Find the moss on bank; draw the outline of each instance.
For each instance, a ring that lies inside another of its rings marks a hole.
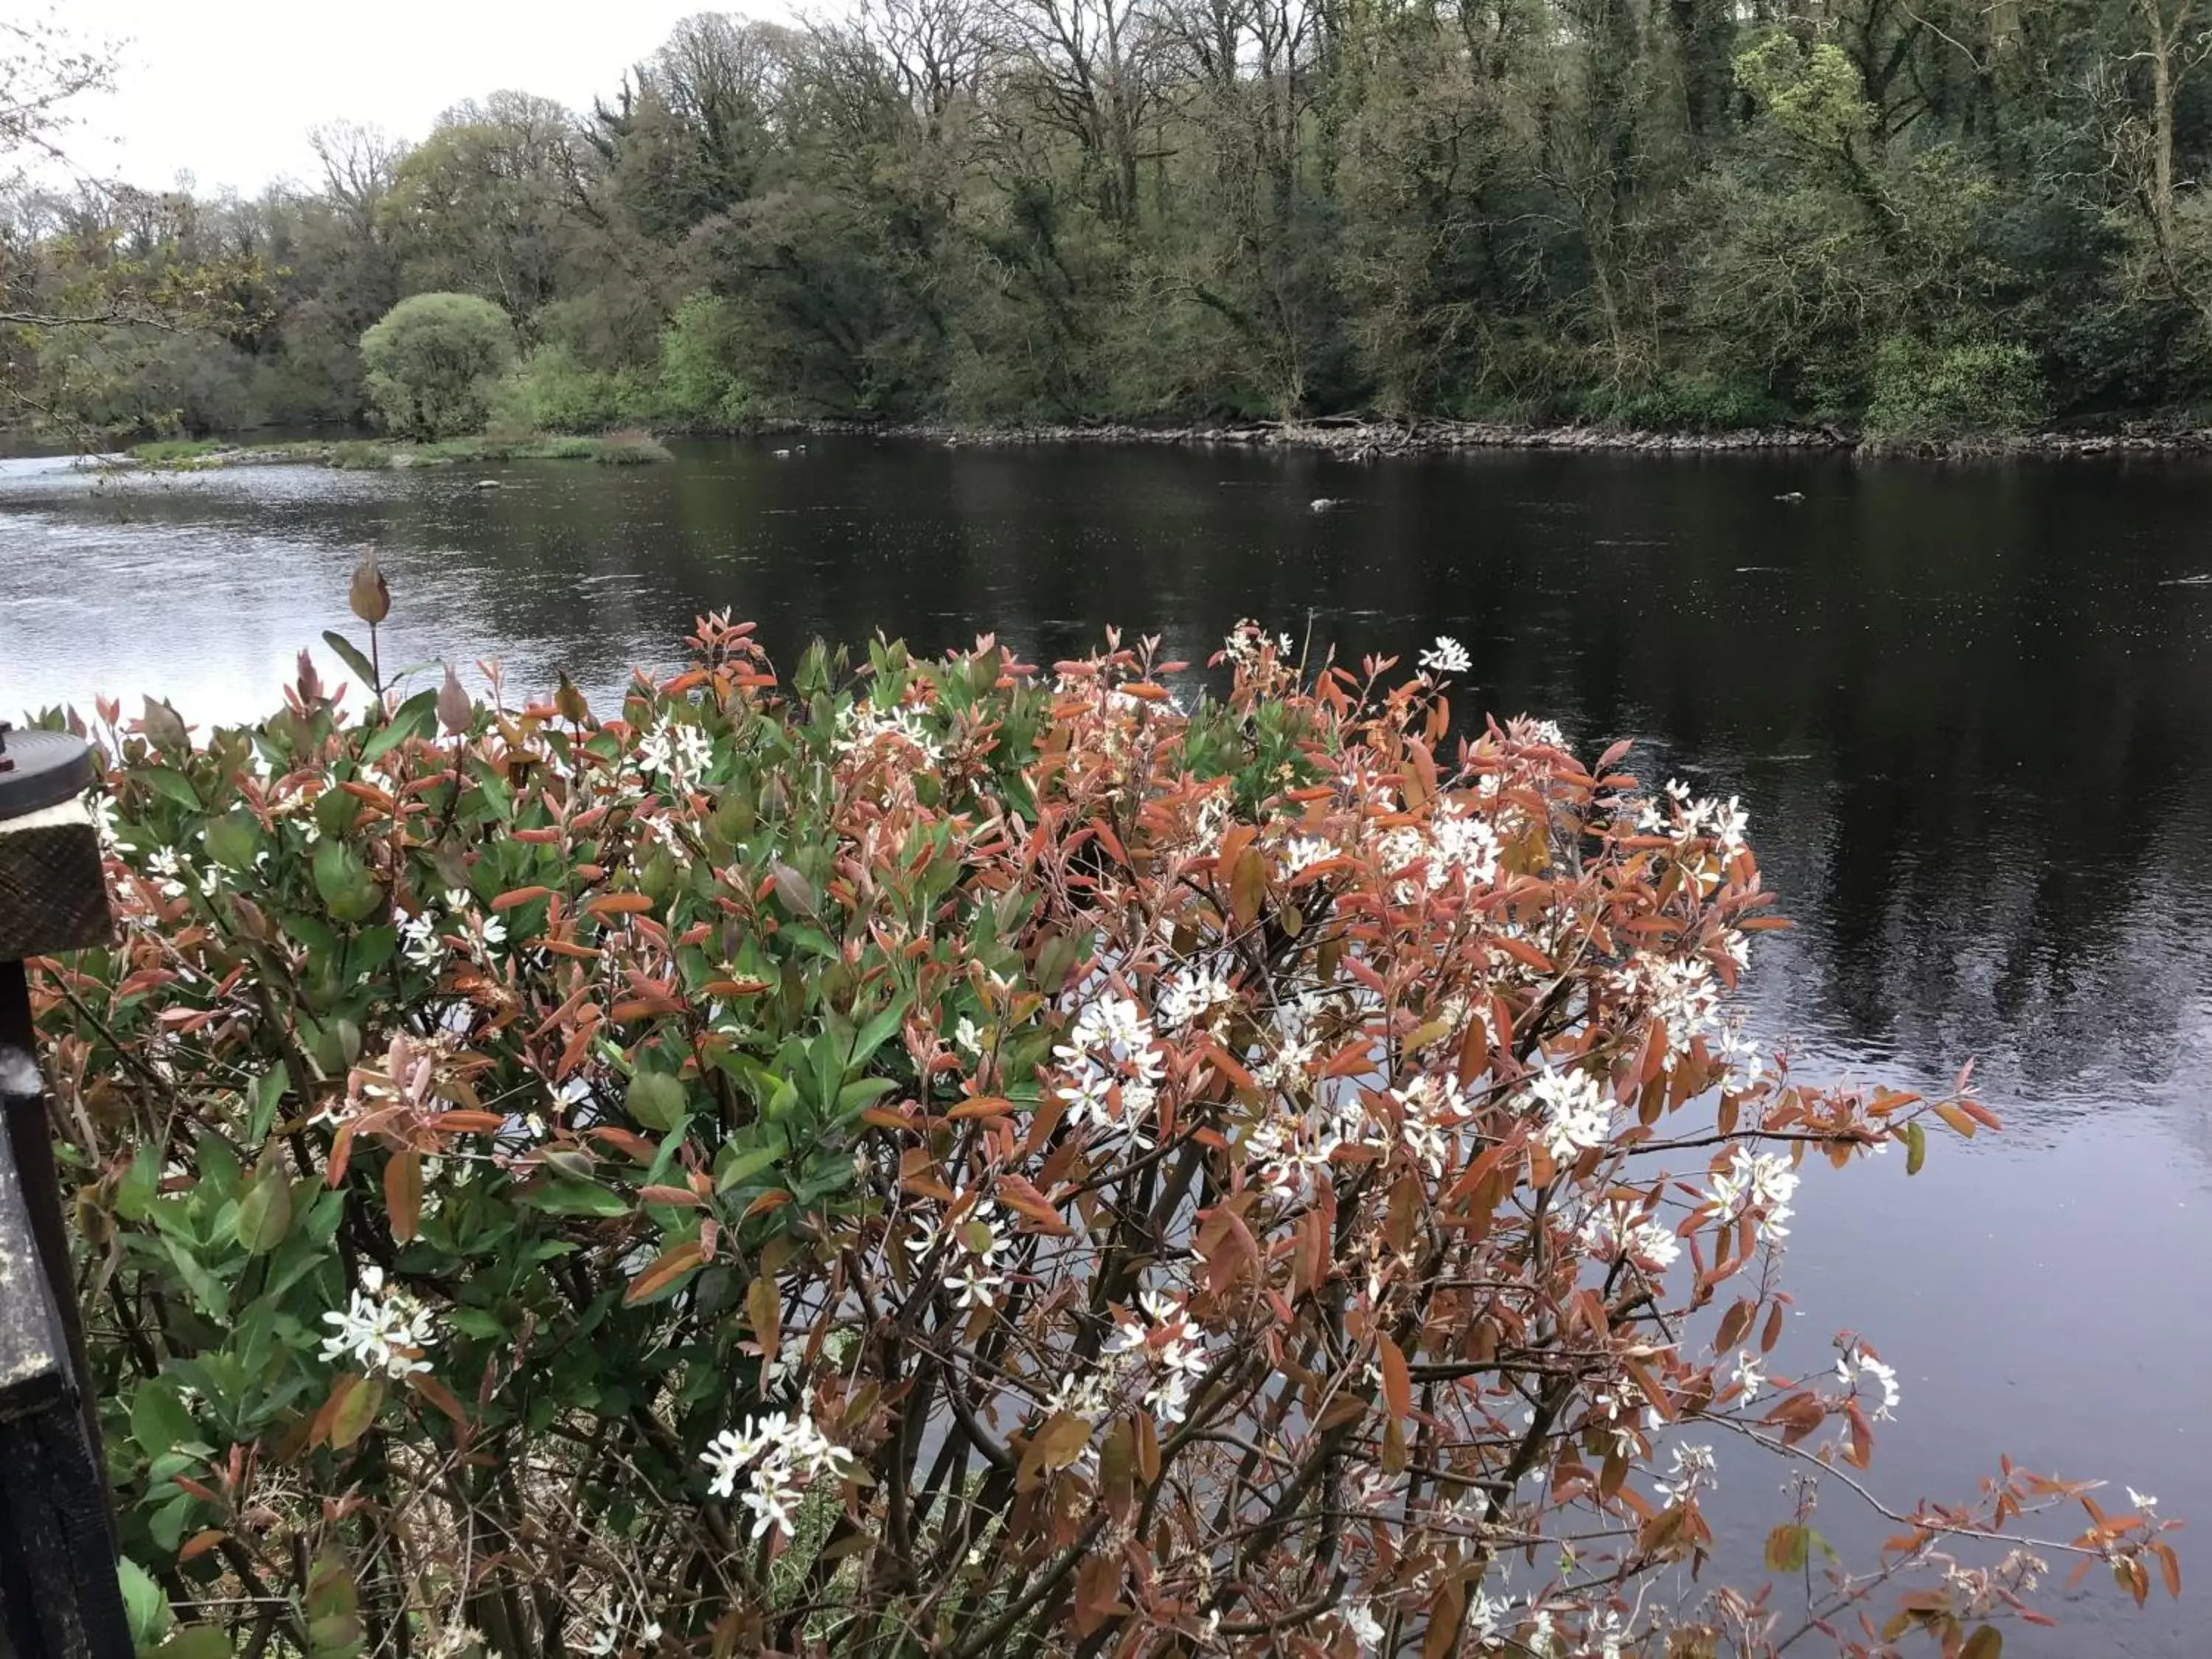
[[[477,437],[419,442],[394,440],[307,441],[245,445],[224,440],[164,441],[137,445],[127,453],[133,461],[149,467],[187,471],[249,465],[320,465],[344,470],[368,471],[536,460],[588,461],[604,465],[650,464],[672,459],[669,450],[642,432],[616,434],[600,437],[540,436],[515,440]]]

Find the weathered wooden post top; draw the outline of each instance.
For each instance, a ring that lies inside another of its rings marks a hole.
[[[0,1659],[130,1659],[131,1642],[120,1597],[106,1485],[33,1028],[24,959],[106,943],[112,932],[98,834],[82,797],[97,775],[87,745],[65,733],[0,730],[0,1103],[7,1133],[0,1138]]]

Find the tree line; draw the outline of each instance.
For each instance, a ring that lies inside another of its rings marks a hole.
[[[1702,428],[1818,422],[1911,439],[2143,415],[2188,420],[2212,380],[2212,212],[2194,176],[2212,143],[2200,0],[865,0],[836,21],[795,28],[708,13],[690,19],[587,111],[512,91],[455,107],[418,143],[340,124],[314,134],[321,177],[248,198],[88,185],[6,191],[0,275],[43,325],[10,337],[14,381],[34,407],[111,429],[212,431],[362,417],[362,334],[406,295],[453,291],[491,300],[514,326],[519,354],[497,396],[498,418],[550,431],[642,423],[711,429],[788,416],[880,416],[965,422],[1372,413]],[[154,328],[126,308],[70,309],[73,295],[162,289],[189,296],[195,327]]]

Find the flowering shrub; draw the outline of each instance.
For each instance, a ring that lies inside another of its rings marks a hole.
[[[1736,805],[1638,787],[1617,747],[1588,769],[1539,721],[1455,738],[1442,678],[1466,659],[1441,640],[1424,671],[1304,665],[1250,626],[1228,641],[1226,697],[1176,694],[1151,641],[1037,672],[990,641],[938,663],[878,643],[857,670],[816,647],[786,686],[744,626],[702,621],[690,666],[599,720],[570,685],[544,703],[430,691],[350,717],[307,662],[275,717],[197,745],[160,704],[126,730],[102,708],[118,946],[43,968],[38,999],[85,1243],[88,1299],[143,1637],[179,1615],[262,1651],[915,1654],[1772,1654],[1812,1633],[1852,1654],[1913,1642],[1984,1659],[2055,1553],[2104,1564],[2137,1599],[2177,1569],[2150,1499],[2121,1510],[2008,1464],[1970,1502],[1902,1510],[1879,1559],[1847,1575],[1812,1523],[1821,1492],[1860,1480],[1897,1379],[1869,1342],[1795,1352],[1778,1268],[1804,1158],[1835,1163],[1995,1123],[1974,1099],[1809,1087],[1744,1038],[1728,1006],[1768,905]],[[1806,1477],[1765,1544],[1770,1583],[1699,1584],[1721,1442],[1788,1462]],[[2087,1513],[2078,1534],[2013,1541],[2019,1516],[2069,1502]]]

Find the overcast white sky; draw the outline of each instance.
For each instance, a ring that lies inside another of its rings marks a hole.
[[[715,9],[787,20],[795,9],[784,0],[748,0],[719,7],[706,0],[252,0],[191,5],[172,0],[66,0],[52,10],[32,0],[0,0],[0,11],[48,15],[83,44],[112,40],[123,49],[117,93],[81,100],[80,124],[64,140],[80,171],[163,188],[187,172],[203,192],[228,185],[249,195],[281,177],[313,180],[318,173],[305,136],[313,125],[339,118],[376,125],[401,137],[419,138],[439,112],[464,99],[507,87],[545,94],[579,107],[617,88],[623,70],[650,52],[682,16]]]

